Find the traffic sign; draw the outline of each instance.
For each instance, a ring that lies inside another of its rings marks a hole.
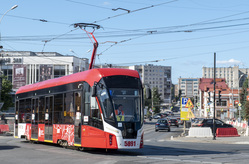
[[[185,106],[187,108],[193,108],[194,107],[192,102],[191,99],[188,99],[188,100]]]
[[[182,101],[181,100],[182,104],[181,102],[182,106],[185,106],[187,103],[189,98],[183,98],[181,99]]]

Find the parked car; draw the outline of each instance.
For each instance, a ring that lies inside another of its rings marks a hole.
[[[170,124],[166,118],[162,118],[164,119],[158,119],[158,120],[155,125],[155,132],[159,131],[160,130],[168,130],[166,131],[170,132]]]
[[[197,127],[201,125],[203,120],[205,119],[203,118],[193,118],[192,121],[192,127]]]
[[[162,114],[160,113],[156,114],[153,116],[153,119],[158,119],[162,118]]]
[[[169,118],[170,127],[171,126],[175,126],[179,127],[179,124],[177,119],[175,118]]]
[[[213,128],[213,119],[203,119],[203,120],[196,124],[192,125],[194,127],[208,127]],[[233,127],[232,125],[224,123],[222,120],[216,119],[215,120],[215,127],[218,128],[228,128]]]

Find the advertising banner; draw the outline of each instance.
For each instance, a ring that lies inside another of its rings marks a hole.
[[[13,89],[17,89],[21,87],[22,86],[26,85],[26,65],[18,64],[14,64],[16,65],[13,65]]]
[[[40,65],[40,77],[39,81],[44,81],[50,79],[54,78],[53,77],[53,65]]]

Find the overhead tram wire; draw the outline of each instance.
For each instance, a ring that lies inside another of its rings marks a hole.
[[[9,15],[7,15],[5,16],[19,18],[24,19],[36,21],[47,23],[53,23],[67,25],[71,25],[69,23],[65,23],[61,22],[51,21],[44,19],[32,18],[20,16],[12,15],[7,14]]]
[[[49,40],[45,40],[44,43],[42,51],[42,54],[47,43],[48,42],[49,42],[60,37],[72,32],[76,30],[79,30],[77,29],[72,29],[74,30],[70,30],[69,32],[59,35],[58,36],[53,38]]]
[[[103,9],[112,10],[111,8],[100,6],[90,4],[82,2],[71,0],[66,0],[66,1],[75,3],[80,4],[86,5],[89,6]]]
[[[154,60],[148,61],[135,62],[127,63],[123,63],[111,64],[114,65],[129,65],[138,64],[145,63],[154,62],[158,62],[172,60],[178,59],[187,58],[195,56],[200,56],[204,55],[213,54],[213,50],[212,52],[210,51],[211,52],[206,52],[194,54],[190,55],[192,54],[190,54],[183,56],[179,56],[167,58]],[[245,48],[249,48],[249,46],[243,46],[245,47],[229,48],[231,49],[217,50],[216,52],[222,53],[223,52],[232,51]]]
[[[166,4],[167,4],[178,1],[179,0],[173,0],[171,1],[162,3],[154,5],[152,5],[145,7],[134,10],[132,10],[128,12],[116,15],[109,17],[96,21],[95,21],[92,23],[96,23],[111,19],[117,17],[125,15],[139,11],[155,7],[160,6]]]

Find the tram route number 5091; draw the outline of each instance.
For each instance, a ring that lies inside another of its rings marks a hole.
[[[124,146],[129,147],[136,146],[136,141],[124,141]]]

